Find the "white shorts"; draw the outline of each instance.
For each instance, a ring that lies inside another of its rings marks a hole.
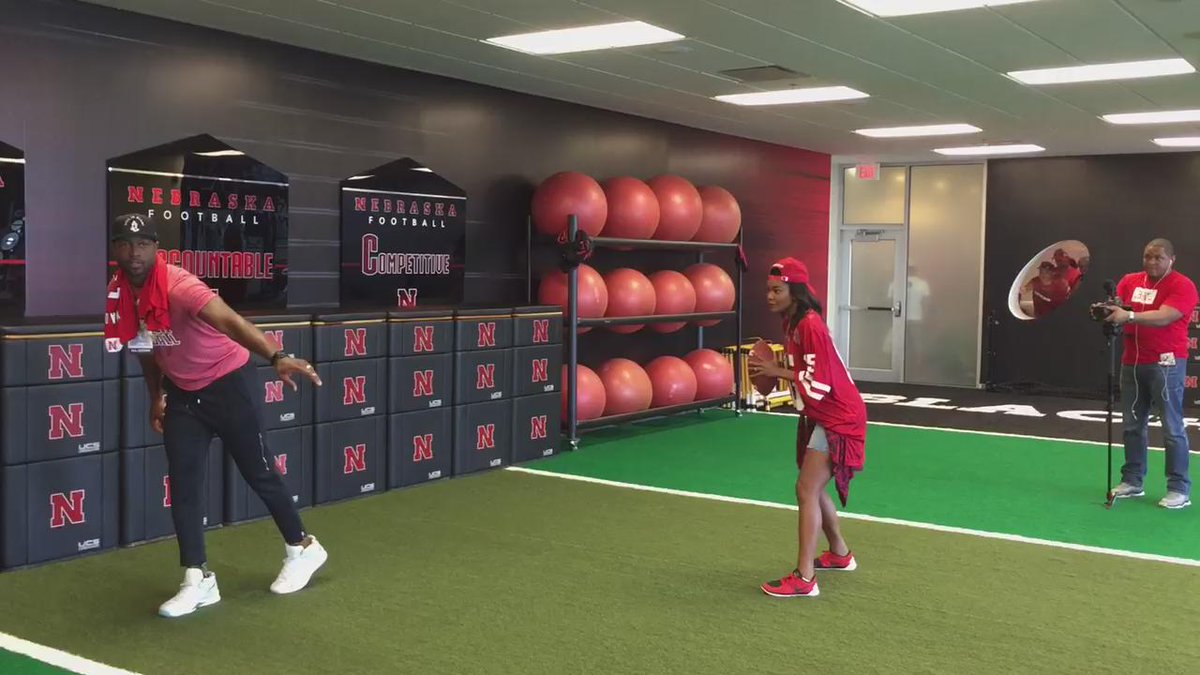
[[[816,423],[808,443],[808,448],[815,451],[823,453],[829,453],[829,448],[828,441],[825,430],[822,425]]]

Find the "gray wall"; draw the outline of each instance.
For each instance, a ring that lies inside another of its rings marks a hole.
[[[101,312],[105,251],[105,161],[109,158],[198,133],[209,133],[290,176],[291,185],[290,305],[299,307],[337,303],[338,183],[343,178],[399,157],[412,156],[468,192],[467,302],[515,302],[524,301],[524,231],[534,184],[556,171],[574,169],[602,178],[624,174],[647,178],[663,172],[679,173],[698,184],[723,184],[739,198],[745,215],[747,252],[751,260],[748,331],[772,334],[779,329],[758,300],[767,264],[782,251],[804,255],[814,267],[818,290],[823,295],[828,223],[829,156],[775,146],[423,74],[396,69],[65,0],[0,0],[0,61],[9,65],[0,81],[0,139],[23,149],[27,157],[29,316]]]

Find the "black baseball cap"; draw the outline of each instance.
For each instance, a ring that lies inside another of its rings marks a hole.
[[[114,221],[112,227],[111,240],[133,239],[140,238],[148,239],[156,242],[159,240],[156,228],[153,222],[143,215],[134,213],[118,216]]]

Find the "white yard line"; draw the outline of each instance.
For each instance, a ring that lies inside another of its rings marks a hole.
[[[110,666],[63,651],[32,642],[4,633],[0,633],[0,649],[24,655],[53,666],[67,670],[80,675],[139,675],[134,672]]]
[[[1185,566],[1200,567],[1200,560],[1189,559],[1056,541],[1003,533],[986,531],[862,514],[838,512],[842,518],[993,539],[1149,561],[1153,561]],[[654,493],[702,499],[711,501],[795,511],[799,508],[795,505],[650,486],[547,471],[511,465],[507,470],[527,474],[577,481]]]

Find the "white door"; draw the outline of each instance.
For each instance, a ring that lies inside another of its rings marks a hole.
[[[840,260],[838,317],[843,355],[853,377],[858,380],[896,382],[903,380],[905,275],[906,242],[903,229],[868,229],[842,229],[839,251]]]

